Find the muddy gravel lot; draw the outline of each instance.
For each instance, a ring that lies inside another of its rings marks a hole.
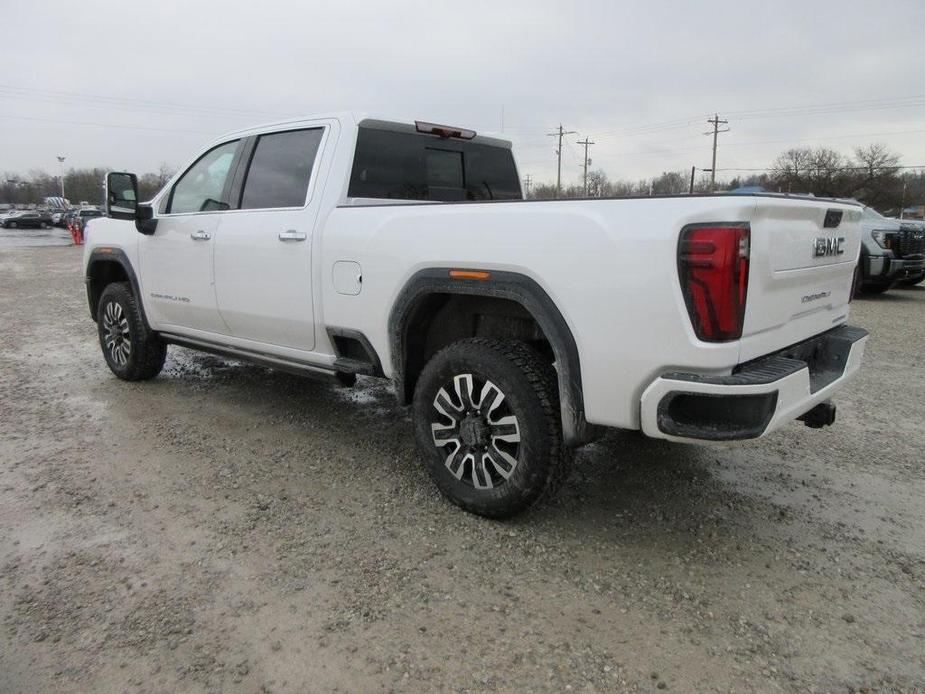
[[[853,322],[872,331],[864,371],[840,397],[837,426],[816,432],[795,423],[763,440],[732,448],[669,445],[618,431],[578,453],[575,472],[558,499],[509,522],[488,521],[462,512],[439,497],[414,454],[410,421],[385,383],[365,379],[351,390],[171,347],[165,372],[152,382],[132,384],[116,381],[103,362],[84,298],[79,249],[72,247],[3,248],[0,260],[0,692],[657,691],[925,691],[925,289],[901,290],[853,303]]]

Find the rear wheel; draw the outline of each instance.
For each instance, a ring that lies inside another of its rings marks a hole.
[[[147,328],[129,284],[125,282],[109,284],[103,292],[98,307],[97,320],[100,345],[107,364],[115,375],[124,380],[135,381],[153,378],[162,370],[166,355],[167,345]]]
[[[17,228],[18,226],[17,222],[11,222],[9,226],[11,227],[9,228]]]
[[[459,506],[475,514],[496,518],[509,517],[522,511],[546,494],[551,494],[566,478],[571,454],[563,447],[555,370],[526,344],[512,340],[472,338],[454,343],[437,353],[426,365],[417,383],[414,399],[415,440],[429,472],[442,493]]]

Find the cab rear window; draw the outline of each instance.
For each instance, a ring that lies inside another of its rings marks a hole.
[[[426,135],[360,127],[348,193],[348,197],[440,201],[485,200],[509,200],[523,198],[511,150],[506,148],[453,139],[447,139]]]

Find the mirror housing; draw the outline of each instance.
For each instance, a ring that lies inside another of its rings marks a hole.
[[[135,174],[120,172],[109,172],[106,177],[106,215],[114,219],[131,220],[136,220],[138,204],[138,191],[137,178]]]
[[[135,221],[136,230],[149,236],[154,233],[157,225],[157,221],[153,213],[153,208],[149,205],[138,204],[138,189],[137,176],[131,173],[121,172],[109,172],[106,177],[105,194],[105,211],[109,218]]]

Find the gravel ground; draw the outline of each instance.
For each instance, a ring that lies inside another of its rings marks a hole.
[[[440,498],[414,455],[410,422],[386,385],[369,379],[348,390],[172,347],[163,376],[141,385],[119,382],[105,367],[85,305],[78,248],[4,249],[0,265],[0,692],[599,691],[924,691],[925,681],[925,486],[923,482],[925,289],[897,291],[853,303],[853,322],[871,330],[865,369],[840,397],[837,426],[816,432],[795,423],[763,440],[732,448],[669,445],[618,431],[578,453],[575,472],[558,499],[506,523],[466,515]]]

